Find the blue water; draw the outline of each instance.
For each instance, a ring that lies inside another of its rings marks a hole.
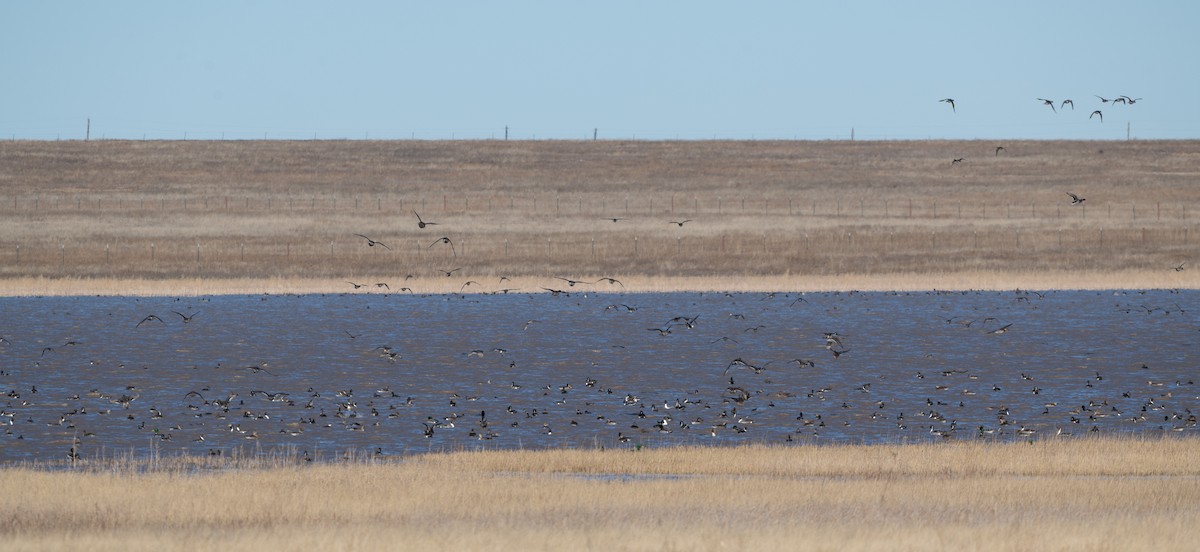
[[[210,454],[281,449],[331,454],[351,449],[396,454],[432,450],[751,443],[870,443],[982,438],[1008,439],[1058,434],[1119,433],[1194,434],[1200,405],[1200,291],[1058,292],[731,294],[606,294],[221,296],[172,298],[87,297],[0,298],[0,461],[65,460],[73,442],[82,456],[161,453]],[[827,348],[824,333],[837,333],[841,342]]]

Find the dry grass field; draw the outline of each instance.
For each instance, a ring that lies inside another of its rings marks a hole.
[[[1016,443],[964,442],[913,445],[698,448],[466,452],[306,464],[297,457],[130,460],[63,471],[10,467],[0,471],[0,536],[5,550],[198,550],[313,550],[966,550],[1191,550],[1200,537],[1200,441],[1189,439],[1080,438]]]
[[[287,292],[354,291],[349,282],[422,292],[540,291],[565,285],[556,276],[579,280],[616,277],[630,290],[709,289],[744,290],[1102,288],[1197,288],[1200,280],[1200,143],[1193,141],[1074,142],[1036,141],[813,142],[429,141],[153,141],[33,142],[0,142],[0,289],[5,294]],[[415,211],[434,225],[418,228]],[[1068,190],[1087,199],[1071,206]],[[388,246],[369,247],[360,233]],[[622,289],[602,282],[591,289]]]
[[[582,279],[574,291],[1200,288],[1200,142],[971,142],[267,141],[161,142],[11,142],[0,142],[0,295],[369,292],[539,292]],[[126,458],[56,470],[16,466],[0,467],[0,550],[374,549],[379,550],[1191,550],[1200,539],[1200,443],[1195,439],[1049,438],[1019,443],[963,442],[913,445],[494,451],[306,462],[297,457],[250,454],[211,458]],[[436,225],[418,228],[415,212]],[[1072,206],[1067,191],[1088,199]]]

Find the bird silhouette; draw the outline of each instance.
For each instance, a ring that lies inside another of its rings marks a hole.
[[[439,243],[444,243],[450,245],[452,250],[452,254],[456,257],[457,256],[456,249],[452,241],[448,237],[444,236],[439,238],[430,244],[427,248],[431,248]]]
[[[691,219],[684,219],[686,220],[678,221],[669,221],[670,224],[675,224],[679,226],[679,227],[683,227],[684,223],[691,222]]]
[[[1093,95],[1096,97],[1101,100],[1102,103],[1109,103],[1111,100],[1104,98],[1098,95]]]
[[[453,273],[463,269],[461,267],[450,270],[441,270],[441,272],[446,273],[444,274],[448,277],[452,276]]]
[[[945,102],[952,106],[952,112],[956,112],[955,100],[951,98],[946,98],[938,101],[941,102]]]
[[[956,158],[952,160],[952,165],[957,165],[961,163],[961,162],[965,160],[965,158]]]
[[[624,288],[623,283],[618,280],[614,278],[608,277],[600,277],[596,283],[601,282],[606,282],[612,285],[618,285]]]
[[[1089,119],[1092,119],[1093,117],[1098,115],[1100,118],[1100,122],[1103,122],[1103,115],[1101,111],[1099,110],[1094,110],[1089,117]]]
[[[1086,198],[1082,198],[1075,194],[1070,192],[1066,192],[1072,199],[1072,205],[1082,204],[1085,200],[1086,202]]]
[[[1074,109],[1074,104],[1072,100],[1068,99],[1061,101],[1060,108],[1064,107],[1069,104],[1072,108],[1073,111]]]
[[[1042,98],[1038,98],[1038,100],[1043,102],[1043,104],[1048,106],[1051,107],[1052,111],[1056,112],[1057,111],[1055,107],[1054,102],[1053,100],[1044,99]]]
[[[185,315],[177,311],[170,311],[175,314],[179,315],[184,323],[190,323],[197,314],[200,312],[198,311],[190,315]]]
[[[997,155],[1002,151],[1006,151],[1006,148],[1003,146],[997,146],[995,149],[995,156],[999,156]]]
[[[150,314],[141,320],[135,327],[139,327],[143,324],[150,321],[157,321],[165,325],[165,322],[160,318],[154,314]]]
[[[1180,263],[1180,264],[1172,269],[1175,271],[1180,272],[1184,270],[1184,267],[1185,263]]]
[[[376,245],[379,245],[386,249],[391,249],[387,245],[382,242],[373,239],[364,235],[360,234],[355,234],[355,235],[364,239],[367,241],[368,246],[373,247]]]
[[[1013,324],[1011,323],[989,331],[986,333],[996,335],[1006,333],[1010,330],[1009,329]]]
[[[428,222],[424,221],[416,211],[412,210],[413,214],[417,217],[418,221],[418,227],[422,229],[426,228],[427,226],[438,225],[434,222]]]

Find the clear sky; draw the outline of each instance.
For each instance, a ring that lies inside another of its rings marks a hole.
[[[645,0],[592,2],[558,1],[382,1],[336,2],[240,0],[203,2],[123,1],[6,1],[0,4],[0,138],[82,139],[89,118],[93,139],[501,138],[507,125],[512,139],[590,139],[595,128],[600,139],[847,139],[853,127],[857,139],[1125,139],[1127,122],[1134,138],[1200,138],[1200,1],[965,1],[733,2]],[[1036,99],[1073,100],[1076,107],[1054,112]],[[1144,98],[1133,105],[1102,104],[1095,96]],[[938,99],[955,98],[957,112]],[[1087,118],[1099,108],[1105,120]]]

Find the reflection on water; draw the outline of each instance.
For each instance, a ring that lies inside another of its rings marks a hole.
[[[159,298],[0,298],[0,461],[65,458],[76,439],[80,455],[168,452],[227,454],[231,449],[269,450],[282,446],[315,453],[362,449],[389,454],[467,448],[654,446],[677,444],[896,442],[936,439],[1012,439],[1066,432],[1194,432],[1200,398],[1200,291],[1050,292],[739,294],[516,294],[493,296],[332,295]]]

